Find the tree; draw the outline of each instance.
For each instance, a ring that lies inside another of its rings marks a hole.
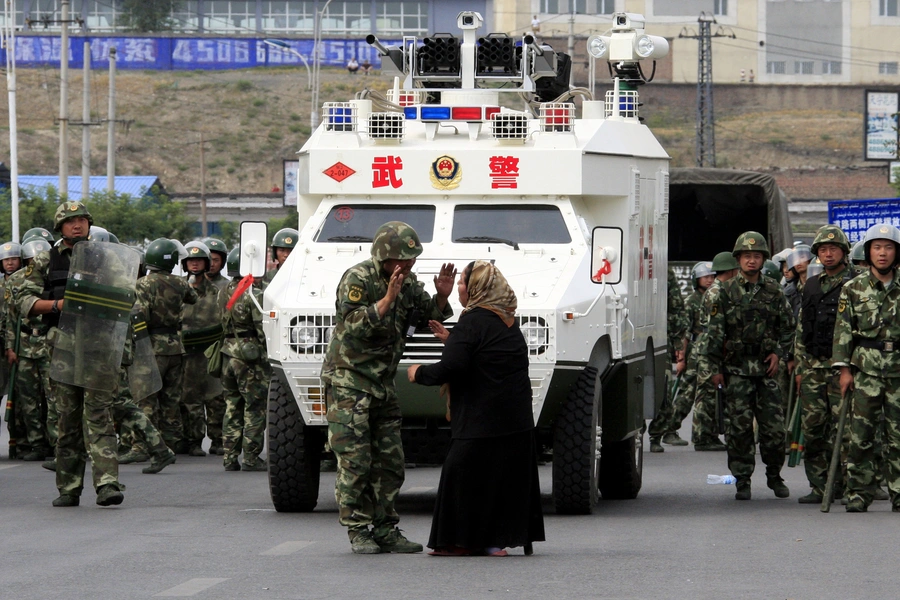
[[[173,12],[180,8],[181,0],[122,0],[121,9],[120,24],[132,31],[141,32],[171,31],[177,24],[173,16]]]

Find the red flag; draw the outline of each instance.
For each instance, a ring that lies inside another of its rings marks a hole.
[[[226,305],[226,310],[231,310],[234,304],[237,300],[247,289],[251,287],[254,282],[253,274],[249,274],[243,278],[230,298]]]

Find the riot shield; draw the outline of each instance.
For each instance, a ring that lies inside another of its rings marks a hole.
[[[63,306],[58,329],[52,337],[53,349],[49,376],[56,381],[85,388],[106,391],[115,391],[119,379],[118,370],[121,363],[128,329],[140,257],[139,253],[130,248],[115,243],[89,241],[77,243],[73,249]]]
[[[136,304],[132,311],[132,320],[134,351],[132,364],[127,369],[129,387],[135,403],[162,389],[162,380],[153,350],[148,327]]]
[[[202,385],[197,385],[197,389],[202,391],[202,398],[205,400],[221,393],[222,389],[219,378],[211,377],[206,370],[207,359],[202,355],[206,349],[222,337],[222,319],[221,312],[218,302],[218,288],[213,284],[209,282],[207,292],[201,296],[198,302],[193,305],[184,305],[181,335],[183,345],[187,355],[185,364],[199,365],[202,361],[203,368],[197,372],[185,372],[186,386],[187,388],[187,378],[201,378],[205,380]]]

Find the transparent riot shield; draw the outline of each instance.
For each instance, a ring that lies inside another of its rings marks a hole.
[[[129,386],[135,403],[162,389],[162,380],[153,350],[148,327],[137,305],[132,310],[133,345],[134,351],[132,364],[127,367]]]
[[[95,390],[112,391],[116,389],[131,312],[140,257],[137,251],[122,245],[107,242],[85,241],[74,245],[58,331],[54,334],[50,373],[50,377],[59,382]]]

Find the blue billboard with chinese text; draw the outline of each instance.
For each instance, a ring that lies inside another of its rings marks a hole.
[[[892,199],[877,199],[832,201],[828,201],[828,220],[830,224],[838,225],[846,234],[851,243],[861,240],[867,229],[873,225],[881,223],[890,223],[900,228],[900,198]]]

